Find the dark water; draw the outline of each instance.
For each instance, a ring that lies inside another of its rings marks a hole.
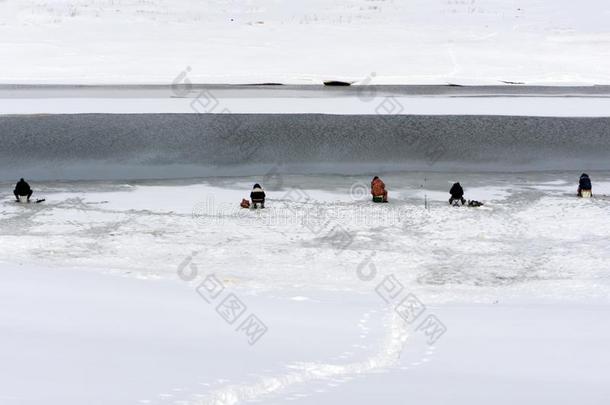
[[[263,166],[281,164],[285,170],[327,172],[375,169],[397,169],[458,171],[463,170],[523,171],[528,170],[610,170],[610,118],[564,118],[485,116],[358,116],[305,114],[120,114],[80,114],[74,115],[0,116],[0,168],[2,180],[11,180],[20,175],[48,179],[128,178],[153,178],[237,174],[249,174]]]

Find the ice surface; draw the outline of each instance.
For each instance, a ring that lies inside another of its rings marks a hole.
[[[262,289],[273,288],[298,289],[304,286],[335,290],[368,290],[354,275],[354,269],[368,255],[376,252],[377,267],[394,269],[421,292],[442,300],[486,298],[497,288],[517,294],[532,288],[537,294],[559,298],[563,294],[604,297],[608,287],[602,282],[582,291],[575,287],[604,279],[608,266],[608,197],[610,184],[607,172],[592,172],[595,198],[586,201],[575,197],[579,172],[502,174],[498,173],[462,174],[401,172],[383,174],[392,199],[389,205],[370,205],[367,176],[305,175],[284,175],[273,179],[237,177],[159,181],[33,183],[36,198],[45,197],[46,203],[25,205],[12,202],[11,184],[4,186],[2,256],[23,263],[80,267],[103,267],[109,270],[158,277],[174,277],[175,264],[195,250],[202,261],[238,283]],[[448,191],[453,181],[461,181],[468,197],[486,203],[481,209],[447,209]],[[269,206],[263,211],[241,210],[238,205],[257,181],[267,188]],[[349,246],[338,255],[329,230],[337,224],[353,237]],[[252,271],[252,266],[263,266],[264,271]],[[550,283],[554,289],[541,288]]]
[[[175,97],[168,85],[167,93],[163,97],[156,98],[63,98],[61,90],[47,98],[0,98],[0,114],[21,114],[140,114],[163,113],[188,114],[212,112],[196,105],[203,100],[197,98],[216,97],[220,107],[215,109],[213,113],[229,112],[243,114],[339,114],[344,115],[383,114],[384,107],[399,115],[481,115],[547,117],[608,117],[610,108],[610,97],[505,97],[501,96],[483,97],[416,97],[386,96],[380,95],[366,102],[357,97],[346,98],[314,97],[301,98],[289,97],[260,98],[255,99],[247,97],[221,98],[217,91],[207,91],[203,96],[197,91],[190,92],[190,97]],[[382,103],[390,103],[386,97],[393,97],[391,102],[398,104],[385,106]]]

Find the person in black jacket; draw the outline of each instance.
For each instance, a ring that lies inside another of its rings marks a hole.
[[[17,184],[14,190],[14,194],[18,202],[19,200],[20,202],[20,196],[27,196],[28,203],[33,192],[28,184],[22,177]]]
[[[258,207],[256,206],[260,204],[260,208],[264,208],[265,198],[265,193],[259,184],[258,183],[253,186],[253,189],[250,195],[251,201],[254,209]]]
[[[461,201],[462,206],[463,205],[467,202],[466,201],[463,196],[464,195],[464,191],[462,187],[459,182],[455,182],[452,186],[449,192],[450,192],[451,196],[449,200],[449,204],[453,204],[455,200],[456,201]]]
[[[580,176],[579,183],[578,192],[578,196],[580,197],[584,196],[582,194],[583,191],[587,191],[592,194],[591,192],[592,190],[592,184],[589,176],[585,173],[584,173]]]

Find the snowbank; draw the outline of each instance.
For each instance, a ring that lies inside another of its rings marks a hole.
[[[508,82],[535,84],[610,84],[610,33],[607,27],[609,12],[607,0],[567,0],[385,1],[343,0],[330,3],[326,0],[290,1],[259,0],[255,2],[189,1],[81,0],[27,1],[9,0],[0,2],[0,81],[4,83],[171,83],[188,66],[193,81],[204,83],[318,83],[330,79],[363,81],[374,73],[374,83],[481,84],[500,84]]]

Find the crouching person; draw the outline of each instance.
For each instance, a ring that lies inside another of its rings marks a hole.
[[[371,191],[373,202],[379,202],[388,203],[388,193],[386,189],[385,190],[385,185],[383,181],[376,175],[371,182]]]
[[[252,204],[253,208],[257,208],[260,204],[260,208],[264,208],[265,198],[266,197],[265,193],[262,188],[259,184],[255,184],[253,187],[250,197]]]
[[[590,198],[592,195],[592,184],[589,176],[585,173],[583,173],[580,177],[579,181],[578,194],[579,197]]]
[[[24,200],[29,201],[33,193],[28,183],[22,178],[21,178],[17,184],[16,182],[16,186],[14,190],[14,194],[18,202],[22,202]]]
[[[466,201],[464,197],[464,191],[462,187],[459,182],[455,182],[452,186],[449,192],[451,196],[449,200],[449,204],[451,205],[455,205],[459,201],[463,206],[466,202]]]

